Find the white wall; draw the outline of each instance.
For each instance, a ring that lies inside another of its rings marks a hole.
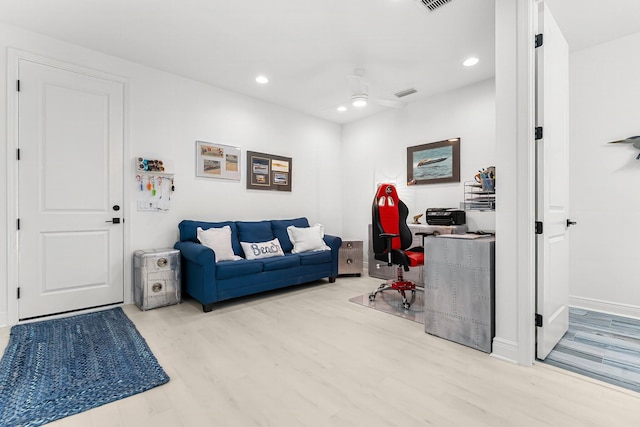
[[[200,83],[8,26],[0,25],[0,83],[7,82],[7,48],[12,47],[51,58],[123,77],[128,80],[127,123],[127,148],[125,156],[125,184],[128,197],[124,210],[129,237],[125,257],[128,264],[134,250],[150,248],[171,247],[177,239],[177,224],[181,219],[224,220],[255,220],[307,216],[312,223],[319,222],[325,225],[327,233],[341,235],[342,219],[340,165],[341,127],[337,125]],[[172,197],[172,206],[170,212],[138,212],[135,208],[135,168],[133,159],[139,156],[166,160],[169,172],[174,172],[176,191]],[[249,190],[245,188],[246,150],[292,157],[292,193]],[[235,182],[195,177],[195,140],[201,140],[240,146],[242,150],[242,181]],[[7,323],[8,304],[16,304],[15,295],[8,296],[7,263],[8,248],[4,243],[0,249],[0,326]],[[0,184],[0,241],[7,242],[8,233],[16,232],[10,223],[7,229],[8,188]],[[3,83],[0,87],[0,139],[7,148],[7,86]],[[3,148],[0,152],[0,164],[5,172],[9,161],[14,161],[14,155]],[[125,295],[130,295],[131,276],[125,274]],[[13,81],[7,85],[12,91]],[[125,265],[126,271],[130,271],[130,265]]]
[[[343,131],[342,163],[343,177],[343,235],[368,241],[367,225],[371,222],[371,204],[377,184],[383,182],[391,182],[396,184],[401,198],[409,208],[409,220],[413,215],[424,214],[428,207],[459,207],[463,199],[463,181],[472,180],[479,169],[495,164],[495,85],[493,79],[409,104],[402,109],[386,111],[344,126]],[[451,183],[407,186],[406,156],[408,147],[447,139],[461,137],[460,183]],[[495,230],[495,212],[467,212],[467,219],[470,229]],[[497,171],[497,188],[499,188],[500,171]]]
[[[640,244],[640,160],[634,159],[640,152],[629,145],[611,145],[606,142],[640,134],[640,58],[637,54],[640,49],[640,32],[614,41],[572,53],[570,57],[570,127],[571,217],[579,224],[571,229],[571,277],[570,292],[572,305],[640,317],[640,276],[637,269]]]

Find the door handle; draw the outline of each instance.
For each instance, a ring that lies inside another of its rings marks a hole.
[[[120,218],[111,218],[113,219],[109,221],[105,221],[106,223],[110,223],[119,224],[120,222]]]
[[[574,221],[572,221],[569,219],[567,219],[566,222],[566,226],[569,227],[573,225],[575,225],[578,223]]]

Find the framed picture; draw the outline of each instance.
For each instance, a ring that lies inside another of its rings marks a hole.
[[[456,182],[460,182],[460,138],[454,138],[450,139],[411,147],[407,147],[407,181],[408,185],[421,184],[430,184]]]
[[[225,179],[240,181],[240,157],[241,151],[239,147],[235,147],[219,144],[200,141],[196,141],[196,176],[201,177]]]
[[[291,191],[291,181],[292,159],[287,157],[249,151],[247,153],[247,189],[269,190],[280,191]]]

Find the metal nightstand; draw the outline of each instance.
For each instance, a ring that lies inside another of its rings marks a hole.
[[[349,239],[344,239],[339,250],[339,258],[338,275],[354,275],[361,276],[363,271],[363,243],[361,240]]]
[[[139,250],[134,252],[134,302],[142,311],[178,303],[181,301],[180,264],[180,251],[175,249],[153,249],[151,250]]]

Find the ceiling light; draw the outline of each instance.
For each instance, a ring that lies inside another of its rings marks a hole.
[[[364,95],[356,95],[352,96],[352,105],[355,107],[363,107],[367,105],[367,97]]]
[[[269,82],[269,80],[266,76],[262,75],[260,75],[256,77],[255,81],[260,84],[265,84]]]
[[[463,62],[463,64],[464,66],[469,67],[476,65],[479,61],[479,59],[475,57],[471,57],[467,59]]]
[[[347,111],[347,107],[340,105],[342,106],[338,106],[337,109],[338,112],[343,112]]]

